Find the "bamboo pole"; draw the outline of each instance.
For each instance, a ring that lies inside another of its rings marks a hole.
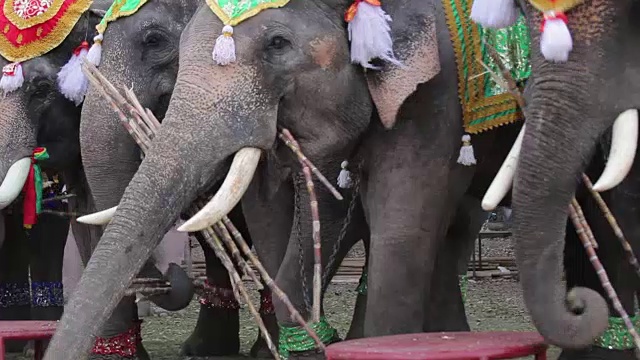
[[[586,235],[585,228],[579,219],[578,210],[580,206],[576,199],[573,198],[569,207],[569,214],[578,235],[586,251],[587,255],[599,278],[604,290],[611,301],[613,306],[620,316],[625,324],[634,341],[637,350],[640,350],[640,339],[627,313],[621,303],[614,288],[611,284],[607,274],[598,257],[591,243]]]
[[[312,231],[314,255],[313,295],[312,318],[314,322],[320,322],[321,296],[322,271],[321,252],[321,241],[320,224],[318,204],[313,181],[309,167],[303,163],[303,172],[305,177],[307,190],[309,194],[312,220]]]

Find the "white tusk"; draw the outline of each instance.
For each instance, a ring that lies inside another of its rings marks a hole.
[[[31,158],[22,158],[14,163],[9,169],[4,180],[0,186],[0,209],[4,209],[16,199],[22,190],[27,179],[31,164]]]
[[[482,206],[483,210],[488,211],[494,210],[506,195],[512,186],[519,157],[526,125],[523,125],[518,136],[515,141],[511,149],[495,177],[484,196],[482,202]]]
[[[107,225],[111,220],[115,214],[117,209],[117,206],[105,210],[90,214],[82,216],[77,218],[77,222],[90,225]]]
[[[218,222],[233,209],[240,200],[246,191],[252,179],[258,164],[261,153],[261,149],[247,147],[240,150],[236,153],[226,178],[218,191],[205,207],[178,228],[178,231],[185,232],[193,232],[201,230]]]
[[[604,170],[601,176],[593,187],[594,190],[600,192],[609,190],[621,183],[627,175],[633,164],[637,146],[638,138],[638,109],[630,109],[621,113],[615,121],[612,130],[612,137],[610,153]]]

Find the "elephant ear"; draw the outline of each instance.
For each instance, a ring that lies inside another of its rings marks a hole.
[[[393,20],[390,24],[394,50],[397,59],[401,62],[402,66],[387,64],[383,71],[367,71],[366,76],[370,92],[378,111],[379,116],[385,128],[389,129],[394,126],[400,107],[409,96],[416,90],[418,85],[430,80],[440,72],[440,65],[436,27],[436,10],[433,2],[426,0],[382,0],[382,7]]]

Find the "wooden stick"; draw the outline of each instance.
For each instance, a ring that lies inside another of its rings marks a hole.
[[[302,153],[301,148],[299,144],[292,135],[287,129],[283,129],[282,131],[278,133],[278,137],[291,149],[298,158],[300,162],[304,164],[310,168],[312,172],[316,175],[321,182],[332,194],[335,198],[339,200],[343,200],[343,197],[335,188],[308,158]]]
[[[593,185],[589,177],[583,173],[582,178],[585,185],[595,200],[614,232],[617,238],[624,250],[628,261],[635,271],[638,277],[640,277],[640,264],[632,248],[627,240],[616,219],[600,194],[593,189]]]
[[[312,231],[314,254],[313,296],[312,317],[314,322],[320,322],[321,294],[322,275],[321,248],[321,241],[320,224],[318,204],[313,181],[309,167],[302,163],[303,167],[303,172],[305,177],[307,190],[309,194],[312,219]]]
[[[279,288],[275,282],[267,272],[256,256],[251,251],[241,234],[226,215],[222,219],[224,224],[232,234],[236,242],[245,255],[249,258],[259,272],[262,279],[272,292],[281,301],[285,304],[293,320],[297,322],[312,337],[319,349],[323,351],[327,348],[311,327],[307,323],[293,305],[287,295]]]
[[[68,195],[64,195],[56,196],[51,198],[47,198],[42,200],[42,203],[47,203],[52,202],[59,201],[71,198],[77,196],[74,194],[66,194]]]
[[[569,207],[569,214],[578,235],[594,268],[607,295],[612,302],[613,306],[620,316],[632,337],[633,337],[636,348],[640,350],[640,339],[627,313],[621,303],[616,293],[611,284],[607,274],[598,257],[591,243],[586,235],[583,225],[579,220],[578,215],[578,209],[580,206],[576,199],[573,198]]]
[[[581,207],[579,206],[574,206],[575,209],[579,220],[581,225],[582,225],[582,229],[584,229],[584,234],[587,238],[591,244],[594,249],[597,249],[598,247],[595,237],[588,223]]]
[[[136,294],[136,293],[140,293],[148,297],[149,296],[168,294],[171,290],[172,289],[168,287],[166,288],[130,288],[125,290],[125,296],[132,296]]]
[[[156,284],[169,285],[167,281],[163,279],[153,278],[135,278],[132,282],[132,284]]]
[[[214,224],[214,228],[219,236],[230,251],[232,255],[235,259],[237,264],[241,266],[246,275],[250,277],[259,290],[263,290],[263,286],[261,282],[258,278],[256,274],[251,268],[246,261],[242,256],[239,250],[225,226],[221,222],[217,222],[219,223]]]

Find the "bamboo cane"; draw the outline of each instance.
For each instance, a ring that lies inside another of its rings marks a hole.
[[[575,209],[577,214],[577,217],[581,224],[583,229],[584,229],[584,234],[591,244],[594,249],[597,249],[598,247],[595,237],[590,227],[587,222],[586,218],[581,207],[579,206],[574,206]]]
[[[620,316],[625,324],[635,343],[636,349],[640,350],[640,339],[627,313],[621,303],[614,288],[611,284],[607,274],[598,257],[591,243],[585,233],[585,229],[578,217],[578,210],[580,206],[576,199],[573,198],[569,207],[569,214],[578,235],[586,251],[588,257],[594,268],[607,295],[612,302],[613,306]]]
[[[214,224],[214,228],[219,236],[227,247],[231,252],[236,261],[243,269],[246,275],[250,277],[254,282],[259,290],[262,290],[263,287],[261,282],[255,273],[248,264],[243,258],[238,248],[231,237],[225,226],[219,222]]]
[[[635,271],[638,277],[640,278],[640,264],[632,248],[627,240],[616,219],[600,194],[593,189],[593,185],[589,177],[583,173],[582,178],[585,185],[595,200],[613,230],[615,235],[621,244],[625,252],[628,261]]]
[[[307,190],[309,194],[312,219],[312,231],[314,254],[313,296],[312,318],[314,322],[320,322],[321,294],[322,273],[321,250],[321,241],[320,224],[318,204],[313,181],[309,167],[303,163],[303,172],[305,177]]]

